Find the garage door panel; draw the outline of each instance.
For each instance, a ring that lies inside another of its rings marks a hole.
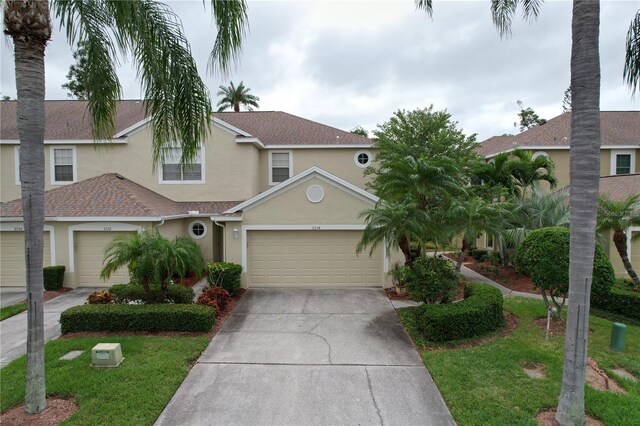
[[[116,271],[106,282],[101,279],[100,276],[107,247],[116,237],[126,237],[132,233],[129,232],[83,231],[75,233],[76,280],[78,287],[100,287],[109,286],[118,283],[128,283],[129,279],[127,267],[123,267]]]
[[[371,257],[367,254],[355,255],[355,249],[361,237],[361,231],[248,231],[248,272],[249,286],[285,286],[289,287],[302,286],[307,287],[316,286],[337,287],[360,286],[381,286],[382,264],[382,250],[376,250]]]
[[[24,247],[24,232],[14,231],[5,231],[0,234],[0,286],[7,287],[26,287],[26,282],[25,250]],[[51,258],[50,233],[46,231],[43,235],[43,267],[51,266]]]

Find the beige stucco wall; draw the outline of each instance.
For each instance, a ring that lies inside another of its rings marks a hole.
[[[371,149],[342,148],[304,149],[286,149],[281,151],[290,151],[292,155],[293,168],[292,175],[294,176],[314,166],[318,167],[329,172],[346,181],[361,188],[365,189],[365,183],[371,179],[364,176],[364,172],[365,168],[359,167],[356,163],[354,158],[356,154],[361,151],[366,151],[371,155],[372,160],[375,155],[375,151]],[[270,188],[269,181],[269,157],[271,152],[281,150],[273,149],[267,149],[260,152],[260,164],[258,168],[259,174],[260,186],[259,191],[261,192]]]
[[[0,145],[0,202],[16,199],[21,197],[20,186],[16,185],[15,176],[16,171],[15,162],[15,145]]]

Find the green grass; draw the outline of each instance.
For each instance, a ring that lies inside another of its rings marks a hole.
[[[11,305],[1,308],[0,309],[0,321],[4,320],[20,313],[27,309],[27,303],[19,303],[17,304]]]
[[[47,395],[73,397],[80,410],[65,421],[62,425],[85,425],[90,424],[113,425],[152,425],[186,376],[191,365],[205,348],[208,342],[208,337],[110,336],[108,337],[59,339],[47,343],[45,351]],[[0,407],[2,411],[23,402],[25,394],[25,371],[26,359],[23,355],[0,371]],[[91,367],[91,347],[104,342],[121,343],[124,359],[120,367],[98,369]],[[71,361],[62,361],[57,359],[71,350],[85,350],[81,356]]]
[[[535,418],[538,412],[557,406],[562,374],[564,337],[552,337],[549,342],[544,342],[544,331],[534,324],[533,319],[545,316],[545,308],[541,301],[522,298],[506,298],[505,308],[519,317],[519,324],[516,330],[503,338],[473,348],[428,350],[422,353],[423,359],[442,394],[458,425],[537,425]],[[589,355],[629,393],[622,395],[599,391],[586,386],[585,403],[587,413],[610,426],[640,424],[640,382],[634,383],[628,380],[619,379],[611,372],[611,368],[624,367],[640,378],[640,327],[628,325],[625,351],[620,353],[611,352],[608,348],[611,331],[611,321],[591,316],[590,327],[593,331],[589,340]],[[522,364],[535,363],[543,365],[546,371],[545,379],[531,379],[522,371]]]

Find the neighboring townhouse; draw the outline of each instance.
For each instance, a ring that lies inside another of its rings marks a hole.
[[[640,119],[640,111],[601,111],[601,120],[600,194],[616,199],[640,193]],[[499,153],[510,152],[516,149],[526,150],[533,153],[534,157],[542,155],[549,157],[555,163],[555,174],[558,180],[557,188],[562,189],[569,185],[569,166],[571,134],[571,112],[566,112],[542,124],[515,135],[494,136],[480,143],[476,149],[477,153],[489,161]],[[604,247],[612,262],[617,276],[622,277],[627,275],[621,262],[610,235],[605,235],[605,240],[609,242]],[[640,270],[640,242],[632,243],[629,239],[628,249],[635,270]],[[478,242],[478,246],[492,248],[492,241],[483,236]],[[633,228],[629,234],[640,231]]]
[[[162,162],[154,166],[151,161],[152,133],[141,101],[118,101],[115,134],[109,142],[93,143],[85,101],[46,101],[45,160],[45,264],[66,265],[65,287],[92,287],[106,285],[98,278],[106,247],[113,238],[143,229],[156,229],[166,237],[187,236],[198,243],[207,261],[227,261],[243,264],[243,286],[390,286],[387,256],[382,248],[356,256],[355,249],[365,225],[360,213],[375,204],[377,197],[366,191],[364,170],[373,160],[372,141],[366,138],[282,112],[226,112],[213,114],[209,135],[203,142],[194,164],[180,165],[180,148],[167,148]],[[16,127],[16,101],[1,101],[0,106],[0,286],[24,286],[24,251],[19,170],[20,149]],[[119,271],[108,283],[127,282],[127,271]]]
[[[518,149],[529,151],[533,153],[534,157],[543,155],[549,157],[555,163],[555,173],[558,180],[558,188],[563,188],[569,184],[569,151],[571,139],[571,113],[567,112],[555,117],[544,124],[532,128],[515,135],[494,136],[480,143],[476,149],[477,153],[489,161],[497,154]],[[601,149],[600,172],[601,176],[639,173],[640,161],[640,111],[601,111]]]

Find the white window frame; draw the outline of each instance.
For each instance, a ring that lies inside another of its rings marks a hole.
[[[273,182],[272,167],[272,160],[273,154],[280,153],[285,153],[289,155],[289,179],[293,177],[293,150],[272,150],[268,152],[268,179],[269,185],[277,185],[283,182]]]
[[[15,184],[19,186],[21,185],[20,174],[20,146],[18,145],[14,147],[15,172]]]
[[[51,185],[66,185],[78,182],[77,181],[77,159],[76,146],[68,145],[56,145],[50,147],[50,177]],[[72,149],[72,167],[73,177],[72,181],[56,181],[55,176],[55,149]]]
[[[158,175],[160,184],[202,184],[206,183],[206,175],[205,152],[205,147],[203,143],[199,147],[200,150],[201,178],[200,180],[164,180],[163,171],[163,163],[161,158],[159,161],[159,171]],[[180,146],[173,146],[170,148],[180,148]]]
[[[610,173],[610,175],[617,175],[616,171],[617,167],[617,157],[620,155],[630,155],[630,174],[636,173],[635,164],[635,160],[636,154],[635,150],[611,150]]]
[[[354,162],[357,166],[361,168],[365,168],[369,166],[372,162],[372,153],[366,150],[361,150],[357,152],[356,152],[354,156]],[[368,160],[366,164],[362,164],[358,161],[358,157],[362,154],[366,154],[368,156]]]
[[[196,220],[189,223],[188,228],[189,235],[190,235],[192,239],[198,240],[202,239],[207,235],[208,229],[208,228],[205,222],[200,220]],[[193,231],[193,226],[195,225],[198,224],[202,225],[204,230],[203,234],[199,235],[196,235]]]
[[[534,160],[539,157],[542,156],[549,158],[549,156],[547,152],[543,151],[538,151],[532,154],[532,159]]]

